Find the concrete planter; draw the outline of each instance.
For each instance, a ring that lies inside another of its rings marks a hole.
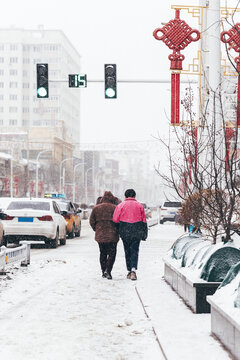
[[[163,259],[164,263],[164,278],[184,301],[195,313],[210,313],[210,306],[206,299],[207,295],[213,295],[217,289],[221,282],[208,282],[204,280],[200,279],[197,281],[193,281],[189,279],[181,272],[171,264],[165,259]]]
[[[208,303],[211,305],[211,328],[212,334],[214,334],[219,340],[230,352],[233,356],[235,360],[240,360],[240,323],[237,322],[218,305],[214,301],[209,295],[207,298]]]

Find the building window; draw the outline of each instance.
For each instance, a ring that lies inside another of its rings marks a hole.
[[[16,44],[10,44],[10,49],[11,51],[15,51],[18,50],[18,45]]]
[[[23,95],[23,99],[22,97],[23,101],[29,101],[29,95]]]
[[[14,75],[13,76],[18,74],[18,71],[15,69],[10,69],[9,72],[10,75]]]
[[[2,94],[0,94],[0,100],[4,100],[4,95]]]
[[[17,120],[15,119],[10,119],[9,121],[9,125],[12,126],[16,126],[17,124]]]
[[[0,126],[2,126],[4,124],[3,119],[0,119]]]
[[[0,44],[0,51],[4,50],[4,44]]]
[[[4,107],[0,107],[0,112],[4,112]]]
[[[29,64],[30,63],[30,59],[28,58],[23,58],[23,64]]]
[[[9,107],[9,112],[12,113],[17,113],[17,107]]]
[[[10,94],[9,96],[9,100],[17,100],[17,95],[15,94]]]
[[[10,57],[10,64],[14,63],[18,63],[18,57]]]
[[[4,82],[0,82],[0,88],[4,88]]]
[[[4,57],[0,57],[0,63],[4,63]]]
[[[29,113],[29,108],[27,107],[23,107],[23,113]]]
[[[23,122],[23,126],[28,127],[29,125],[29,120],[24,119]]]
[[[18,87],[18,83],[16,82],[10,82],[9,85],[10,88],[17,88]]]
[[[30,46],[28,45],[23,45],[23,51],[29,51],[30,50]]]
[[[29,88],[29,83],[23,83],[23,88]]]
[[[4,70],[2,69],[0,69],[0,76],[3,76],[4,74]]]

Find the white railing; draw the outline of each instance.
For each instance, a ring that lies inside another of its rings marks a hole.
[[[30,264],[30,248],[31,244],[26,241],[24,241],[22,245],[20,247],[14,248],[7,248],[3,245],[0,249],[0,274],[6,274],[6,265],[14,262],[21,261],[21,266],[26,266]]]

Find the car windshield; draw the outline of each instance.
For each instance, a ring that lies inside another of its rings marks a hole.
[[[49,211],[50,209],[50,204],[49,202],[45,202],[27,201],[13,201],[15,202],[11,202],[7,208],[9,210],[15,210],[26,209],[41,210],[45,210]]]
[[[170,207],[174,208],[181,207],[181,202],[164,202],[164,205],[162,206],[166,207]]]

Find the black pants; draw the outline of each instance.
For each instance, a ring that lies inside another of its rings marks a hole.
[[[117,243],[109,242],[111,243],[99,243],[100,255],[100,263],[102,271],[103,272],[108,271],[106,272],[111,273],[115,261],[117,249]]]
[[[140,241],[142,240],[137,239],[125,238],[123,239],[122,239],[124,247],[126,264],[127,269],[129,272],[133,268],[137,269],[138,261],[139,249]]]

